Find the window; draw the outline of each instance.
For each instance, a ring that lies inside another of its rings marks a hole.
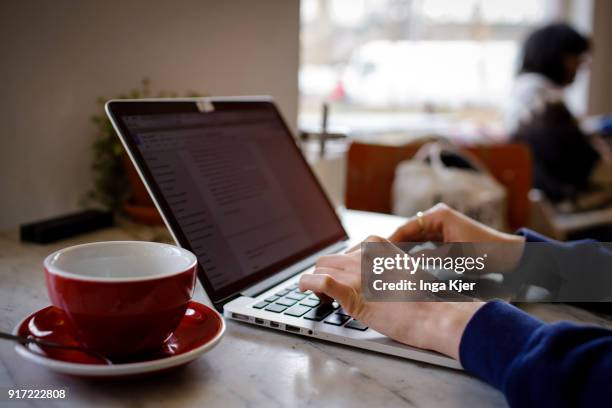
[[[299,76],[300,94],[299,124],[302,129],[316,131],[320,130],[321,105],[326,102],[331,105],[330,126],[332,130],[347,132],[353,137],[393,132],[414,133],[460,133],[467,129],[484,128],[493,133],[500,130],[500,112],[513,80],[521,43],[527,33],[558,12],[561,3],[551,0],[301,0],[301,64]]]

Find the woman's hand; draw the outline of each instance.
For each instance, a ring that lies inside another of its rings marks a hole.
[[[365,300],[361,291],[361,251],[357,250],[349,253],[324,256],[319,260],[313,273],[302,275],[300,282],[300,291],[310,290],[337,300],[348,314],[377,331],[405,344],[417,347],[436,351],[458,359],[460,339],[467,324],[474,313],[482,306],[481,302],[452,303],[444,302],[370,302]],[[367,242],[385,242],[384,238],[370,237]]]
[[[501,232],[480,223],[464,215],[445,204],[439,203],[423,213],[420,222],[418,217],[412,217],[389,237],[390,241],[395,243],[406,242],[420,242],[429,241],[449,243],[454,242],[469,242],[490,243],[494,242],[509,243],[517,243],[524,242],[524,238],[516,235]]]
[[[429,241],[441,243],[467,243],[494,244],[492,245],[479,245],[481,250],[486,248],[488,253],[487,270],[492,271],[504,272],[512,271],[519,263],[524,252],[525,238],[521,236],[506,233],[498,231],[468,217],[445,204],[440,203],[423,213],[421,217],[413,217],[395,231],[389,238],[392,243],[411,242],[422,242]]]

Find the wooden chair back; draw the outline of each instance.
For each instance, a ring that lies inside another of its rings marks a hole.
[[[369,144],[354,142],[349,148],[347,156],[347,167],[345,197],[345,204],[347,208],[352,209],[385,213],[391,213],[391,190],[396,167],[400,162],[412,158],[422,144],[414,144],[398,146]],[[464,148],[475,156],[488,168],[492,175],[506,188],[508,197],[507,208],[507,218],[509,227],[513,229],[528,225],[530,209],[528,195],[532,185],[532,161],[531,154],[527,146],[520,144],[500,144]]]

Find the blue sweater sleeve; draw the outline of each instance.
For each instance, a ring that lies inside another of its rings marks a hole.
[[[526,241],[533,244],[526,244],[521,262],[515,271],[508,276],[508,282],[516,284],[527,284],[540,286],[549,290],[553,301],[574,302],[607,302],[612,300],[612,243],[602,243],[592,240],[585,240],[565,242],[556,241],[527,229],[520,229],[517,233],[525,237]]]
[[[491,301],[478,310],[467,325],[460,343],[460,360],[465,369],[502,391],[512,407],[592,407],[609,406],[612,402],[612,331],[600,327],[581,325],[566,322],[547,324],[502,301]]]

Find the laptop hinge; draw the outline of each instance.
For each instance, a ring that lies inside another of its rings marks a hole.
[[[221,313],[223,313],[223,308],[225,304],[241,296],[241,294],[240,293],[236,293],[229,296],[219,300],[215,301],[211,301],[215,309]]]
[[[283,270],[247,288],[240,293],[244,296],[255,297],[293,276],[301,272],[314,265],[317,259],[323,255],[339,252],[347,246],[347,241],[342,241],[334,244],[294,264],[290,267]]]

